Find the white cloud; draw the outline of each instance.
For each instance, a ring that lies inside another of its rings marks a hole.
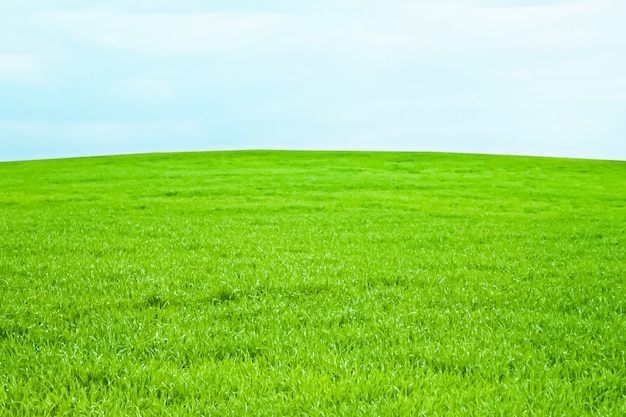
[[[133,13],[106,9],[66,12],[43,13],[41,24],[75,41],[122,50],[154,53],[159,55],[180,54],[215,56],[239,56],[245,58],[261,59],[260,66],[308,71],[292,59],[317,61],[320,67],[328,66],[334,71],[358,71],[366,75],[405,67],[417,61],[428,62],[447,60],[466,68],[468,62],[476,62],[483,69],[502,62],[523,61],[529,55],[543,54],[542,61],[555,60],[554,55],[592,50],[596,53],[626,49],[626,26],[621,23],[626,15],[612,0],[585,0],[562,2],[548,6],[501,6],[502,2],[458,0],[426,1],[392,0],[387,2],[339,0],[319,2],[289,9],[289,14],[229,14],[221,12],[194,14]],[[520,71],[520,64],[512,62],[508,72]],[[522,68],[525,72],[534,73],[533,68]]]
[[[103,46],[117,49],[163,53],[200,53],[226,51],[253,46],[280,30],[285,23],[285,18],[275,14],[243,15],[230,15],[219,13],[187,14],[137,14],[103,10],[91,10],[89,11],[57,12],[45,14],[42,18],[42,22],[73,39],[90,42]]]
[[[452,54],[458,56],[509,49],[538,48],[545,50],[568,47],[585,47],[600,42],[611,44],[626,45],[626,31],[614,2],[607,0],[579,1],[549,6],[515,7],[489,7],[478,1],[400,1],[384,2],[385,7],[369,7],[370,14],[356,13],[351,17],[348,13],[341,19],[333,18],[328,26],[327,16],[318,16],[312,21],[303,16],[299,26],[303,29],[295,39],[334,49],[339,48],[350,53],[361,52],[372,55],[431,53],[439,55]]]
[[[120,96],[127,97],[141,101],[158,102],[167,102],[175,99],[179,96],[175,85],[171,81],[139,77],[132,78],[124,79],[119,82],[117,91]]]
[[[30,82],[37,81],[39,77],[37,65],[37,60],[35,56],[27,54],[0,54],[0,80],[5,79],[22,82]]]
[[[335,53],[348,58],[370,58],[369,62],[392,61],[391,65],[409,56],[426,53],[440,55],[453,54],[457,56],[491,52],[505,49],[534,48],[544,49],[589,46],[598,42],[624,46],[626,32],[618,16],[625,11],[610,0],[588,0],[574,1],[548,6],[502,6],[492,2],[470,1],[422,1],[392,0],[380,3],[373,1],[357,2],[344,0],[316,2],[315,6],[287,9],[285,14],[271,13],[241,14],[213,12],[191,14],[151,13],[132,13],[110,9],[100,9],[43,13],[40,22],[45,26],[76,41],[85,42],[117,49],[163,53],[205,53],[265,50],[272,51],[309,49],[312,53]]]

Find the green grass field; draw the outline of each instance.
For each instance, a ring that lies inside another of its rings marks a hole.
[[[406,153],[266,152],[257,151],[126,156],[0,163],[0,416],[102,415],[149,416],[337,415],[348,416],[626,416],[626,162],[448,154]]]

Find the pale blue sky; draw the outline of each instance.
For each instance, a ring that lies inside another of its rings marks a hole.
[[[102,3],[73,0],[31,0],[0,4],[0,160],[8,160],[144,152],[228,149],[341,149],[437,151],[563,156],[626,160],[626,0],[535,1],[509,0],[330,0],[300,1],[112,0]]]

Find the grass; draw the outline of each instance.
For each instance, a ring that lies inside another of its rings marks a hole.
[[[470,155],[395,153],[277,152],[256,151],[127,156],[0,163],[0,416],[102,415],[151,416],[330,415],[499,416],[626,416],[626,162]]]

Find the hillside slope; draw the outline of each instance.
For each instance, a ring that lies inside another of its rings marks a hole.
[[[0,163],[0,414],[8,415],[372,415],[626,415],[626,163],[542,158],[418,153],[314,152],[250,151],[143,155]]]

